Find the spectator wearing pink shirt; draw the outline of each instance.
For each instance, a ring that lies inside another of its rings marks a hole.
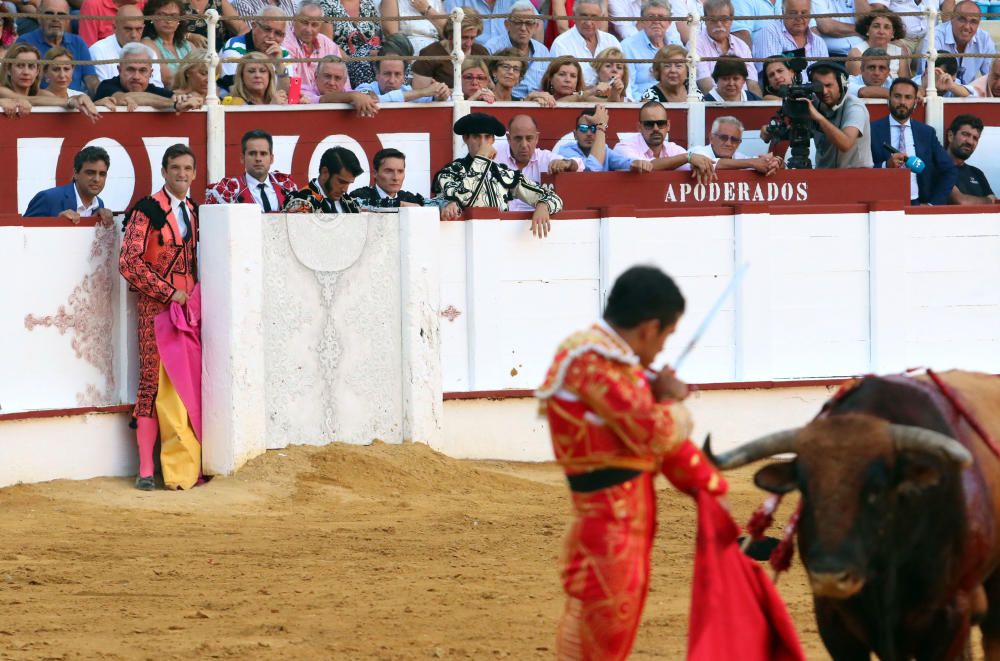
[[[535,121],[530,115],[520,114],[513,117],[508,124],[507,141],[495,143],[496,155],[493,160],[512,169],[521,171],[524,177],[536,183],[540,183],[542,174],[555,174],[561,172],[581,172],[585,169],[582,160],[577,158],[562,158],[552,151],[537,148],[540,133]],[[509,211],[533,211],[534,207],[514,198],[510,203]]]
[[[316,103],[321,95],[317,86],[316,75],[319,59],[331,55],[343,58],[342,50],[328,37],[322,34],[321,30],[324,24],[322,20],[324,14],[320,0],[302,0],[291,29],[286,34],[283,45],[292,58],[311,58],[314,62],[298,64],[297,74],[302,78],[301,91],[302,97],[311,103]],[[350,92],[351,87],[348,79],[343,91]]]
[[[705,14],[703,31],[697,36],[696,49],[700,58],[717,58],[725,56],[734,56],[738,58],[752,58],[751,48],[742,39],[731,36],[734,12],[731,0],[705,0],[704,5]],[[704,93],[709,92],[715,85],[711,74],[716,64],[715,60],[699,62],[696,75],[699,89]],[[753,63],[747,63],[747,88],[760,97],[761,91],[757,81],[757,70]]]
[[[692,175],[704,182],[714,178],[713,161],[703,155],[691,153],[683,147],[667,140],[670,125],[666,110],[659,101],[648,101],[640,107],[638,127],[639,133],[629,135],[618,142],[613,151],[628,158],[652,161],[652,170],[693,170]]]

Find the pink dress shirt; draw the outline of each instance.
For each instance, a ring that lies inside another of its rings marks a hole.
[[[343,53],[337,44],[323,34],[317,34],[317,45],[312,51],[307,53],[303,45],[296,37],[293,29],[289,29],[283,43],[284,48],[288,51],[291,58],[310,58],[317,61],[310,63],[303,63],[296,65],[298,74],[302,77],[301,93],[303,98],[307,99],[309,103],[316,103],[320,96],[316,82],[316,73],[318,66],[318,60],[329,55],[333,55],[343,58]],[[344,91],[352,91],[349,79],[345,85]]]
[[[550,150],[536,148],[529,162],[521,171],[526,178],[537,183],[541,183],[541,175],[547,173],[551,160],[571,160],[576,161],[579,173],[584,170],[584,165],[581,159],[575,158],[567,159]],[[493,161],[515,170],[519,169],[511,154],[509,143],[505,141],[496,143],[495,147],[497,153]],[[509,211],[534,211],[534,208],[515,198],[509,202]]]
[[[656,158],[665,158],[688,153],[686,149],[674,143],[668,141],[664,142],[662,151],[659,155],[655,155],[645,141],[640,133],[630,133],[620,140],[614,148],[615,151],[623,156],[633,159],[646,160],[652,160]],[[690,170],[690,165],[686,163],[678,168],[678,170]]]

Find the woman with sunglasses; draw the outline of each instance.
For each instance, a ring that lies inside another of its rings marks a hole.
[[[40,90],[40,58],[38,49],[29,44],[17,43],[7,51],[6,58],[15,61],[0,68],[0,99],[7,99],[8,103],[0,104],[5,114],[23,115],[29,114],[31,106],[44,107],[62,107],[68,110],[77,110],[93,122],[101,118],[93,102],[85,94],[77,93],[60,97],[51,92]],[[71,58],[69,52],[60,47],[53,47],[49,52],[56,51],[56,58],[61,54],[66,58]],[[72,66],[69,68],[69,80],[72,81]]]
[[[688,83],[689,73],[687,57],[688,53],[683,47],[676,45],[669,45],[656,53],[651,69],[651,73],[658,82],[647,90],[641,100],[646,101],[651,100],[663,102],[685,103],[688,99]],[[695,89],[695,93],[700,99],[701,93]]]
[[[184,12],[182,0],[149,0],[143,11],[145,17],[160,15],[171,17],[149,20],[145,25],[142,43],[158,53],[162,60],[180,60],[186,57],[193,48],[186,38],[188,26],[186,22],[179,19]],[[164,87],[172,89],[172,78],[181,63],[159,63],[159,68]]]
[[[554,97],[549,93],[537,90],[531,91],[524,99],[514,96],[513,91],[523,78],[527,64],[520,54],[518,50],[512,47],[498,51],[490,61],[489,66],[489,71],[494,87],[493,91],[496,101],[533,101],[544,107],[554,107],[556,102]]]

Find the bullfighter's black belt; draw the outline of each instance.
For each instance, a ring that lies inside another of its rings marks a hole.
[[[641,475],[641,471],[617,468],[607,468],[580,474],[567,476],[570,488],[573,492],[591,492],[617,485]]]

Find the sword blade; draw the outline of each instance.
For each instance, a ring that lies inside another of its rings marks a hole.
[[[704,318],[687,344],[672,366],[677,371],[706,332],[728,298],[737,288],[749,267],[747,262],[738,267],[728,284]]]

